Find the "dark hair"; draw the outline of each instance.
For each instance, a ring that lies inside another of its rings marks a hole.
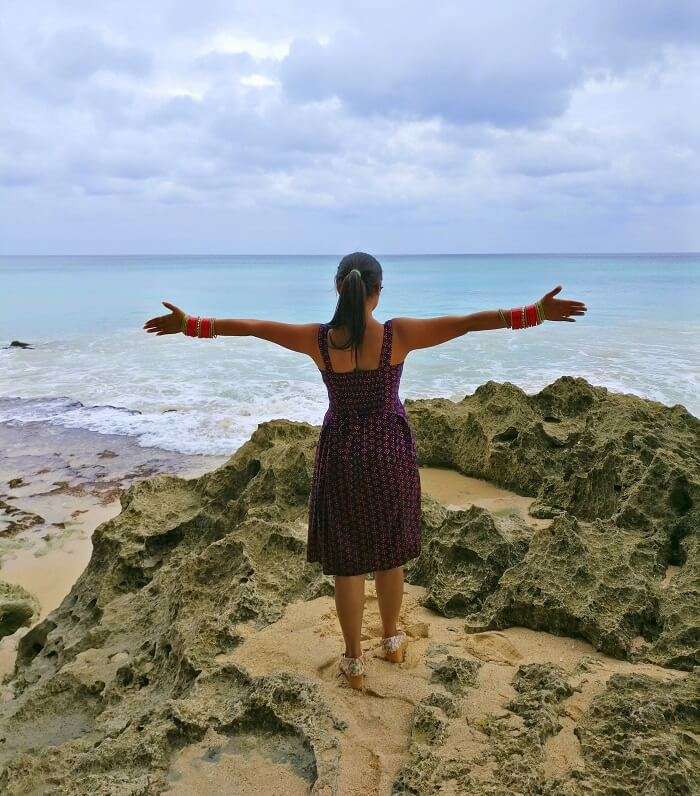
[[[348,338],[344,345],[336,345],[329,342],[333,348],[341,350],[354,349],[355,369],[357,369],[357,350],[363,340],[366,326],[365,317],[365,300],[375,290],[381,289],[382,277],[382,268],[377,259],[366,253],[356,252],[347,255],[340,261],[335,278],[339,296],[334,315],[328,325],[332,329],[344,326],[348,331]]]

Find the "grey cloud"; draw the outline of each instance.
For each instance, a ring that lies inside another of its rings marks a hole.
[[[556,5],[538,0],[525,3],[504,1],[467,10],[464,3],[444,2],[427,14],[423,3],[406,2],[399,14],[380,6],[373,14],[358,15],[353,25],[336,31],[324,45],[314,38],[297,37],[279,71],[286,90],[297,102],[337,97],[353,112],[369,115],[392,113],[405,118],[441,117],[457,124],[485,123],[504,128],[537,126],[561,115],[567,108],[572,92],[597,70],[613,74],[664,60],[669,46],[697,45],[700,28],[700,4],[691,0],[668,3],[658,0],[622,0],[613,3],[565,2]]]
[[[43,48],[40,60],[50,74],[69,80],[77,80],[84,79],[100,71],[119,72],[137,76],[147,75],[151,67],[151,55],[140,48],[111,43],[99,32],[88,27],[77,27],[58,31],[50,39]]]
[[[327,46],[311,40],[296,39],[280,68],[280,73],[285,89],[294,99],[304,101],[338,97],[353,111],[364,114],[393,114],[408,118],[439,116],[456,123],[489,123],[506,128],[535,123],[561,114],[567,106],[570,92],[577,80],[577,71],[552,49],[536,46],[522,47],[504,57],[489,51],[497,42],[464,40],[454,32],[438,27],[427,32],[415,31],[408,42],[404,31],[384,39],[384,32],[362,34],[355,32],[339,33]]]

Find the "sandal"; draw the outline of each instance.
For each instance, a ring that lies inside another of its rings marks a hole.
[[[382,644],[385,659],[394,663],[399,663],[403,662],[408,641],[406,633],[401,629],[396,635],[382,638]]]
[[[364,651],[360,657],[348,657],[343,654],[340,660],[340,674],[344,675],[350,686],[355,689],[362,690],[364,682],[365,666],[365,655]]]

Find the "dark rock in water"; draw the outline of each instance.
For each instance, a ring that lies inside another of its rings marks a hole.
[[[339,793],[341,736],[348,724],[337,704],[327,704],[318,682],[285,670],[256,678],[227,659],[241,643],[281,617],[287,604],[333,594],[333,580],[305,560],[308,499],[319,427],[279,419],[260,424],[252,436],[222,467],[193,480],[158,474],[120,493],[122,512],[94,530],[91,561],[62,603],[21,638],[14,672],[7,682],[13,698],[0,705],[0,793],[53,792],[72,794],[163,792],[173,756],[211,731],[226,738],[261,733],[280,739],[279,753],[316,793]],[[565,376],[533,396],[508,383],[489,382],[458,403],[441,399],[406,401],[422,464],[445,466],[537,499],[531,514],[554,518],[546,529],[475,507],[453,512],[425,494],[422,499],[424,550],[407,569],[409,580],[424,587],[424,605],[444,615],[464,617],[468,630],[517,626],[588,639],[596,648],[623,659],[691,670],[698,656],[698,528],[700,524],[700,422],[680,406],[668,407]],[[546,772],[544,747],[566,720],[566,702],[575,697],[574,675],[555,661],[509,667],[501,706],[476,720],[469,712],[479,693],[479,678],[493,676],[494,666],[465,656],[464,636],[429,653],[423,693],[415,698],[409,751],[394,784],[394,792],[435,793],[446,783],[446,791],[480,794],[644,793],[692,793],[697,750],[690,676],[673,671],[674,682],[645,678],[612,680],[577,716],[583,767],[557,777]],[[472,759],[450,750],[453,739],[472,742]]]
[[[33,348],[32,344],[27,343],[15,340],[13,340],[6,348],[16,347],[23,348]]]

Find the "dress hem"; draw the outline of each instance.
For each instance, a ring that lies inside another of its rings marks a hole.
[[[372,574],[374,572],[387,570],[399,567],[420,556],[421,548],[419,547],[416,552],[407,554],[400,556],[393,562],[377,562],[377,565],[367,570],[355,571],[347,571],[347,570],[331,572],[323,568],[323,562],[318,558],[307,558],[307,563],[316,563],[321,564],[322,570],[324,575],[339,576],[351,576]]]

